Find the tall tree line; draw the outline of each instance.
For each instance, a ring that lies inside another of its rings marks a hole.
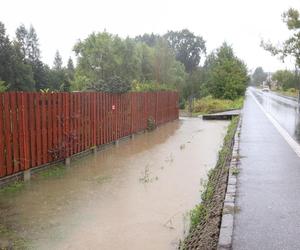
[[[10,40],[5,30],[4,24],[0,23],[0,91],[7,90],[30,91],[38,90],[61,91],[95,91],[126,92],[131,90],[174,89],[180,90],[182,102],[192,97],[201,97],[207,95],[212,95],[219,98],[228,98],[233,99],[243,94],[247,81],[247,69],[244,63],[234,55],[232,48],[225,43],[219,48],[210,54],[206,56],[206,44],[203,38],[186,29],[179,31],[170,31],[163,35],[153,34],[145,34],[131,38],[123,38],[105,31],[91,34],[85,39],[77,42],[73,48],[77,61],[76,65],[69,59],[66,66],[63,66],[62,58],[57,50],[52,67],[42,63],[38,37],[35,30],[31,25],[28,29],[23,25],[17,28],[14,40]],[[206,57],[205,62],[201,61]]]
[[[31,26],[27,29],[22,23],[16,30],[15,35],[15,39],[11,40],[6,33],[6,30],[4,24],[0,22],[0,90],[19,91],[32,91],[44,89],[55,90],[64,90],[68,91],[70,88],[70,83],[74,75],[74,66],[70,58],[67,68],[62,67],[62,60],[60,67],[57,67],[57,61],[60,56],[58,52],[56,53],[53,67],[50,67],[42,62],[38,37],[33,26]]]

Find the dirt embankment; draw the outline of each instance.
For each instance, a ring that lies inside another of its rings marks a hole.
[[[191,212],[191,228],[190,232],[186,238],[181,244],[180,249],[188,250],[201,249],[217,249],[219,235],[222,216],[223,202],[225,197],[226,191],[229,167],[232,152],[233,140],[238,123],[238,116],[232,120],[232,121],[228,129],[226,137],[225,137],[223,146],[219,154],[218,163],[217,161],[216,167],[209,172],[208,179],[204,191],[201,196],[202,200],[201,204],[197,205]]]

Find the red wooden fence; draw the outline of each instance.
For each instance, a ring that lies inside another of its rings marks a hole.
[[[9,92],[0,94],[0,178],[37,166],[66,158],[72,155],[99,145],[105,144],[147,128],[147,120],[151,117],[158,125],[178,118],[178,94],[174,92],[161,92],[114,94],[95,92],[71,93],[35,93]]]

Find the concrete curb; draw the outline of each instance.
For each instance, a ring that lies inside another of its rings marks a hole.
[[[223,206],[222,218],[219,237],[218,245],[217,250],[225,250],[232,249],[233,230],[234,222],[234,214],[236,209],[235,204],[236,190],[237,182],[236,171],[238,171],[239,161],[239,151],[240,137],[242,118],[241,114],[239,121],[236,132],[234,138],[234,143],[233,147],[232,156],[229,168],[229,174],[228,178],[227,189]]]

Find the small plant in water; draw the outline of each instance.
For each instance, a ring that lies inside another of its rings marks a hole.
[[[149,117],[147,120],[147,130],[150,131],[154,130],[156,128],[155,119],[154,121],[153,117]]]
[[[149,178],[150,174],[150,173],[148,165],[146,165],[143,175],[144,176],[139,179],[139,180],[144,183],[146,183],[150,182],[150,176]]]
[[[174,159],[172,152],[167,158],[165,161],[165,162],[169,162],[170,164],[173,163]]]
[[[149,183],[155,181],[157,181],[159,179],[158,176],[156,176],[153,178],[151,178],[151,174],[149,169],[149,165],[146,165],[145,169],[143,173],[143,175],[140,179],[139,177],[140,182],[145,183]]]

